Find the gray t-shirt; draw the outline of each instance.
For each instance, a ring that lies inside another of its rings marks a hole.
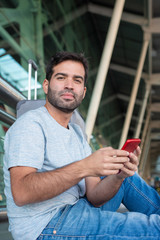
[[[39,203],[30,204],[20,207],[15,204],[11,193],[9,168],[16,166],[24,166],[36,168],[40,172],[56,169],[91,155],[91,150],[79,126],[69,122],[69,129],[64,128],[53,119],[44,106],[37,109],[30,111],[23,115],[11,126],[6,135],[4,147],[5,148],[4,163],[5,192],[7,199],[7,211],[9,219],[9,228],[15,240],[33,240],[37,238],[48,223],[58,210],[68,204],[74,205],[78,201],[79,197],[84,196],[85,192],[85,182],[83,178],[78,184],[56,197]]]

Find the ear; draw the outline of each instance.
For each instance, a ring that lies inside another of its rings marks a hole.
[[[84,87],[83,100],[86,94],[87,89],[88,88]]]
[[[45,94],[47,95],[48,94],[48,90],[49,82],[46,78],[43,83],[43,89]]]

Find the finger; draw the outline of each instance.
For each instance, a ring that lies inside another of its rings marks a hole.
[[[141,150],[139,146],[138,146],[134,152],[134,153],[138,158],[140,156],[141,152]]]
[[[125,156],[123,157],[128,156],[129,156],[129,152],[122,150],[114,149],[111,147],[108,147],[106,148],[99,149],[104,152],[103,153],[109,156]]]
[[[119,156],[125,156],[123,157],[128,156],[129,156],[129,152],[124,150],[120,150],[114,149],[111,151],[111,153],[114,157],[114,155],[121,157]]]
[[[119,170],[104,170],[102,174],[102,176],[115,175],[119,173]]]
[[[129,169],[124,166],[121,170],[122,172],[123,170],[123,174],[124,173],[128,176],[133,176],[134,175],[136,171],[134,171],[130,169]]]
[[[126,162],[128,163],[124,163],[124,167],[129,170],[136,172],[138,170],[137,165],[130,163],[132,162]]]
[[[131,153],[129,154],[130,162],[131,162],[136,165],[138,166],[139,162],[139,160],[137,156],[135,154]]]
[[[123,168],[124,166],[124,164],[120,163],[114,163],[116,164],[110,163],[108,163],[104,165],[103,168],[104,169],[108,170],[106,169],[111,170],[118,170]]]
[[[107,156],[103,159],[105,159],[105,162],[110,163],[123,163],[131,161],[129,160],[131,159],[127,157],[123,157],[111,156],[112,157]]]

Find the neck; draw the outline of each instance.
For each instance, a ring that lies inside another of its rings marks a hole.
[[[46,98],[46,102],[45,106],[51,116],[62,126],[66,128],[68,128],[68,124],[72,115],[72,113],[67,113],[63,112],[56,108],[47,101],[47,100]]]

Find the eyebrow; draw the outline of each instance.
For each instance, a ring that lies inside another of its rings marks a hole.
[[[61,75],[67,77],[68,75],[69,74],[58,72],[60,73],[56,73],[54,77],[59,76],[57,75]],[[84,78],[82,76],[78,75],[74,75],[75,78],[79,78],[83,80],[84,82]]]

